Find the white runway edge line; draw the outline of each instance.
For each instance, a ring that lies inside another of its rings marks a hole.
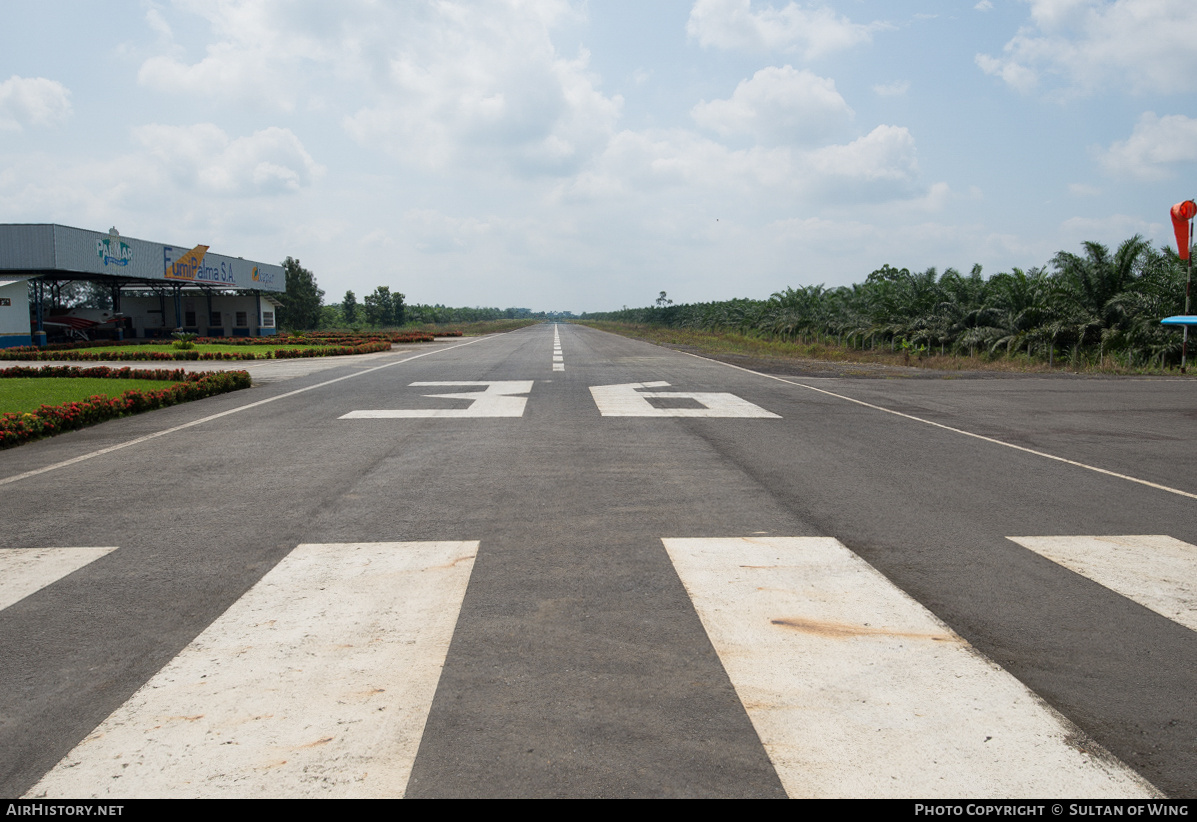
[[[1007,672],[979,653],[913,599],[833,538],[752,538],[663,539],[664,545],[739,696],[790,797],[804,797],[1110,797],[1161,797],[1156,789],[1092,741],[1077,745],[1078,730]]]
[[[94,561],[116,550],[116,547],[57,547],[37,549],[0,549],[0,611]]]
[[[444,348],[428,351],[395,361],[282,394],[277,396],[254,402],[173,427],[88,453],[66,460],[19,474],[0,479],[0,486],[16,482],[81,462],[223,417],[241,412],[293,396],[414,360],[425,356],[455,349],[487,339],[492,337],[481,337],[466,342]]]
[[[477,552],[478,541],[300,545],[243,596],[35,785],[26,797],[227,798],[285,797],[296,798],[401,797],[404,793]]]
[[[823,389],[773,375],[767,374],[687,352],[677,352],[753,374],[803,388],[876,410],[991,443],[1088,470],[1192,499],[1197,499],[1197,493],[1193,493],[1079,462],[1040,451],[1016,445],[890,409]]]
[[[1123,536],[1047,536],[1007,537],[1012,541],[1142,605],[1151,610],[1192,630],[1197,630],[1197,547],[1166,535],[1127,535]]]

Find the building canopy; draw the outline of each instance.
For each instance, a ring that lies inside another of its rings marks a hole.
[[[113,278],[129,284],[141,280],[174,285],[285,292],[285,276],[281,266],[210,253],[208,246],[198,245],[192,248],[161,244],[119,235],[115,229],[104,233],[53,224],[0,224],[0,277],[41,277],[65,279]]]

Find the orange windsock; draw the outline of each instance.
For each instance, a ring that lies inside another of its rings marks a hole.
[[[1174,205],[1171,209],[1171,215],[1178,246],[1180,260],[1189,260],[1190,252],[1189,222],[1197,213],[1197,204],[1192,199]]]

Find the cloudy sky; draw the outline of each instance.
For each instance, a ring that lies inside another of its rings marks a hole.
[[[794,285],[856,283],[884,263],[913,268],[983,265],[986,273],[1045,264],[1055,252],[1092,239],[1112,246],[1138,232],[1160,245],[1172,239],[1168,207],[1197,193],[1197,8],[1193,0],[839,0],[823,3],[746,0],[114,0],[95,2],[3,0],[0,20],[0,222],[54,222],[175,244],[208,244],[216,252],[270,262],[292,255],[314,272],[329,302],[385,284],[418,302],[580,311],[647,305],[664,289],[677,302],[757,297]]]

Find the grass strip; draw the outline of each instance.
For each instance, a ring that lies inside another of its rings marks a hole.
[[[107,397],[118,396],[126,391],[154,391],[164,388],[162,381],[137,379],[46,377],[17,377],[0,380],[0,414],[9,413],[21,414],[34,411],[43,405],[53,406],[71,402],[77,402],[101,395]]]
[[[0,448],[12,447],[37,439],[88,426],[114,418],[143,412],[249,387],[252,381],[246,371],[188,373],[180,369],[133,370],[128,368],[114,369],[102,367],[81,369],[75,367],[47,366],[39,369],[22,367],[0,370],[0,386],[11,380],[27,381],[48,380],[55,382],[74,380],[110,382],[117,386],[132,380],[149,383],[149,390],[126,390],[115,396],[96,394],[81,400],[67,401],[54,405],[42,404],[34,410],[0,415]],[[160,389],[154,386],[169,383]]]
[[[1178,376],[1178,369],[1139,366],[1128,367],[1109,357],[1100,362],[1082,358],[1058,357],[1054,366],[1021,353],[1013,356],[996,355],[992,356],[902,351],[890,352],[887,348],[861,349],[839,344],[830,338],[815,342],[771,339],[732,331],[717,331],[591,320],[575,321],[578,324],[665,346],[677,346],[705,355],[732,355],[781,360],[913,367],[937,371],[965,371],[1046,374],[1067,373],[1097,375]]]
[[[444,324],[426,323],[410,327],[415,329],[439,336],[480,336],[511,331],[533,325],[541,324],[546,321],[540,319],[504,319],[498,320],[461,323],[448,323]]]

